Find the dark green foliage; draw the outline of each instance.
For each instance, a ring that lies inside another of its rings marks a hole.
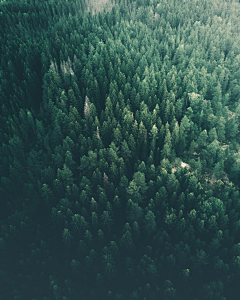
[[[1,2],[0,9],[0,158],[0,228],[0,281],[1,299],[170,299],[205,299],[230,300],[238,299],[240,274],[240,249],[239,245],[240,221],[239,183],[240,179],[239,130],[240,113],[239,30],[240,8],[238,1],[143,0],[89,1],[76,0],[68,1],[7,0]]]

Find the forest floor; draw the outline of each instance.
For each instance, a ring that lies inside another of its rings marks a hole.
[[[172,169],[172,173],[173,173],[177,170],[177,166],[178,167],[184,168],[187,167],[187,169],[190,169],[190,165],[184,162],[181,162],[180,165],[176,166],[175,165]]]

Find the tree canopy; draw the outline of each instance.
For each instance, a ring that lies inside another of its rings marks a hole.
[[[239,200],[240,160],[239,148],[240,94],[240,41],[239,37],[240,3],[234,0],[195,1],[185,0],[100,0],[45,0],[9,0],[0,2],[0,158],[0,270],[0,299],[84,299],[97,299],[231,300],[238,299],[240,274],[240,204]]]

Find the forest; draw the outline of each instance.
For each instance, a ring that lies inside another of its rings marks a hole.
[[[0,9],[0,300],[238,300],[240,292],[240,135],[240,2],[232,0],[1,0]]]

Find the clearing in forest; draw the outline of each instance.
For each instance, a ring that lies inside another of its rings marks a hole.
[[[96,12],[103,12],[105,8],[106,11],[110,11],[115,4],[115,1],[107,0],[88,0],[87,8],[88,12],[92,12],[93,16]]]

